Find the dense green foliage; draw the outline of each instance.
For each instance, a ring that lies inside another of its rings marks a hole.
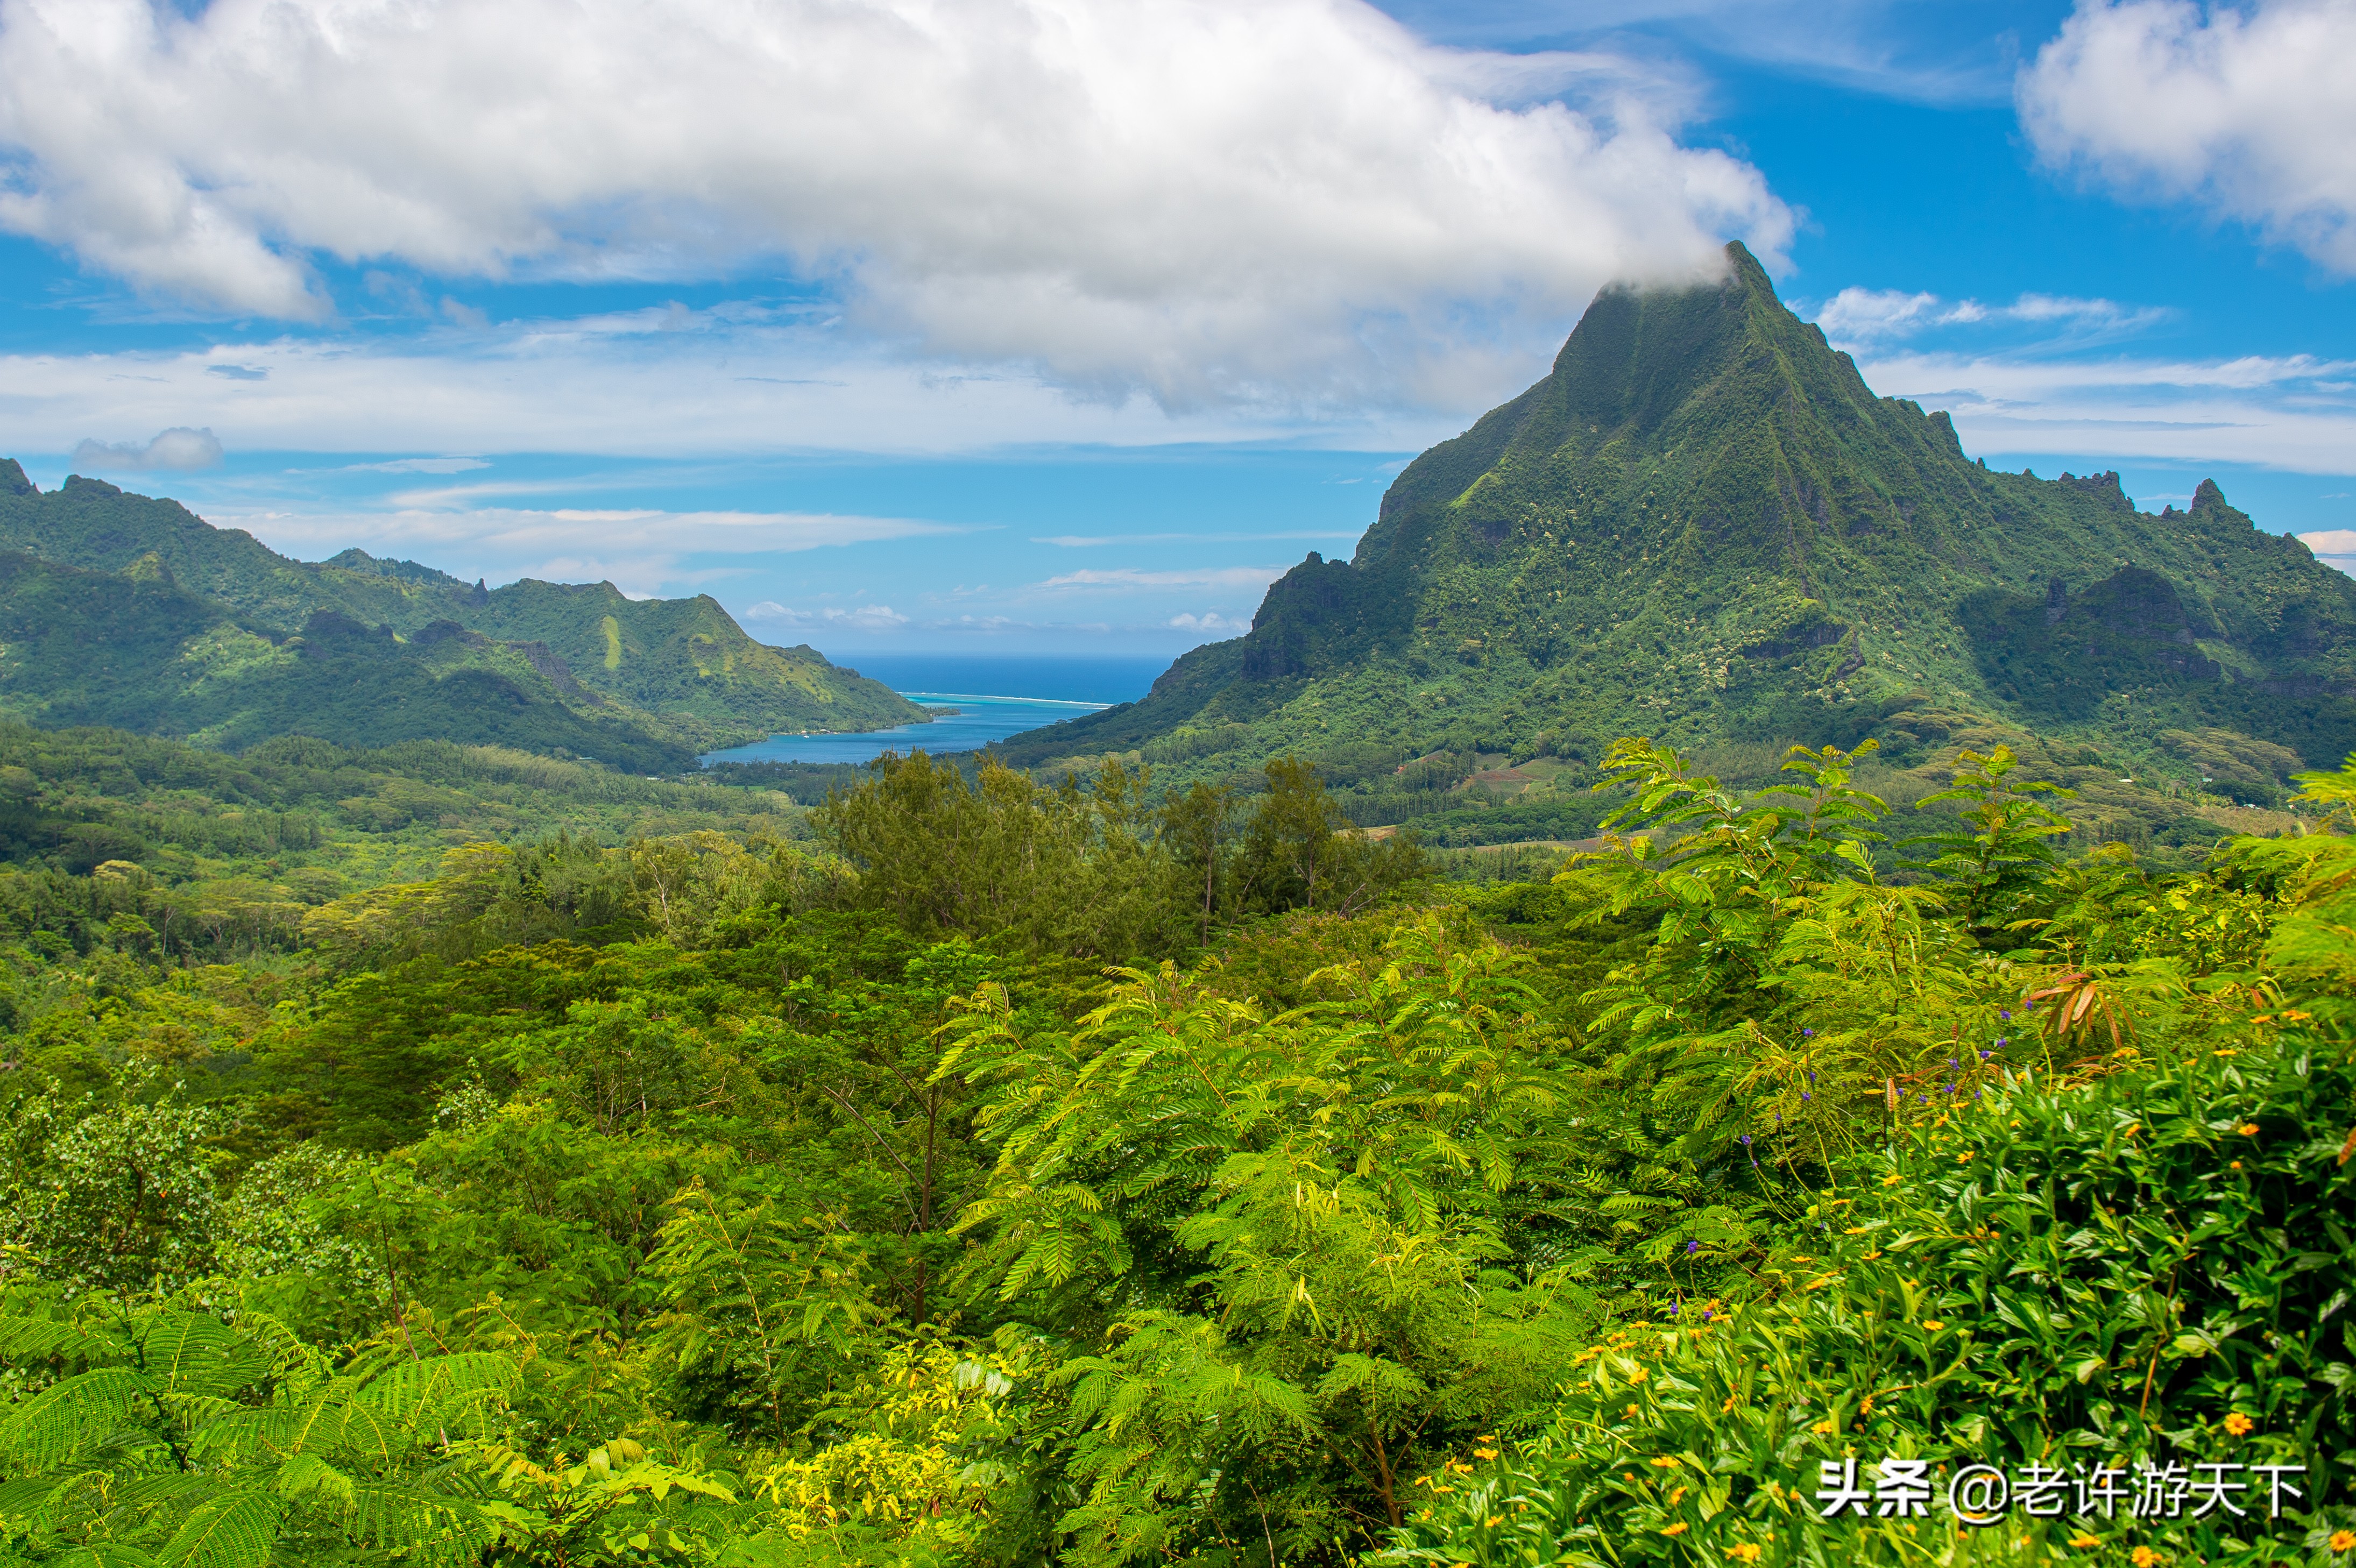
[[[0,698],[20,716],[48,726],[108,725],[240,751],[275,737],[302,734],[348,745],[432,739],[596,758],[637,773],[679,771],[695,766],[693,751],[626,717],[568,703],[554,683],[519,651],[442,622],[405,642],[330,611],[316,613],[298,635],[274,640],[210,602],[161,581],[84,571],[8,552],[0,557]]]
[[[632,601],[609,583],[562,586],[527,580],[491,592],[412,562],[381,560],[354,549],[317,565],[284,559],[240,530],[214,528],[177,504],[77,476],[56,492],[39,493],[13,461],[0,459],[0,622],[8,651],[0,670],[0,701],[41,723],[108,723],[237,749],[282,734],[303,733],[351,744],[436,738],[604,759],[636,773],[691,767],[691,751],[792,730],[868,730],[923,720],[922,709],[805,646],[780,650],[753,641],[712,599]]]
[[[0,1054],[0,1563],[1020,1563],[2050,1562],[2139,1549],[2148,1563],[2329,1561],[2352,1514],[2348,1129],[2356,1117],[2356,838],[2246,837],[2168,873],[2072,833],[2078,800],[2005,752],[1960,753],[1902,810],[1868,791],[1876,749],[1794,751],[1774,785],[1737,790],[1651,741],[1611,747],[1601,846],[1547,880],[1471,887],[1424,880],[1413,836],[1362,837],[1312,770],[1280,758],[1251,791],[1164,790],[1117,763],[1065,784],[890,758],[812,808],[740,786],[660,784],[481,749],[273,743],[237,760],[123,736],[2,731],[17,867],[5,877],[19,1001]],[[2286,1517],[2146,1520],[2074,1509],[1958,1535],[1951,1519],[1818,1519],[1819,1463],[2223,1460],[2308,1466]],[[294,920],[163,938],[153,902],[230,868],[302,911]],[[2356,771],[2304,781],[2319,813],[2356,801]]]
[[[1271,587],[1248,636],[1186,654],[1140,702],[1009,743],[1017,764],[1130,752],[1182,777],[1215,778],[1289,752],[1339,763],[1349,751],[1385,746],[1402,761],[1440,751],[1598,762],[1612,740],[1636,727],[1689,747],[1852,743],[1872,733],[1901,770],[1932,762],[1992,731],[2019,751],[2027,732],[2101,752],[2147,819],[2172,816],[2148,784],[2199,790],[2201,769],[2168,734],[2229,731],[2228,751],[2323,764],[2356,747],[2356,585],[2290,539],[2262,531],[2204,481],[2187,513],[2138,514],[2111,475],[2049,480],[1990,471],[1965,459],[1947,416],[1871,393],[1850,361],[1780,304],[1758,263],[1733,246],[1725,283],[1687,291],[1606,290],[1590,306],[1544,380],[1406,468],[1348,563],[1311,557]]]

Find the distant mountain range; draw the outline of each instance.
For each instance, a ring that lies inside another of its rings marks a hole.
[[[2248,795],[2289,766],[2333,763],[2356,746],[2356,584],[2293,539],[2261,530],[2205,482],[2186,511],[2138,512],[2112,474],[2041,479],[1967,460],[1946,415],[1871,392],[1848,357],[1781,304],[1759,263],[1735,245],[1722,283],[1679,291],[1611,288],[1595,299],[1543,380],[1403,471],[1349,562],[1310,557],[1270,587],[1247,636],[1187,653],[1138,702],[1010,741],[1008,760],[1033,765],[1129,751],[1186,773],[1216,773],[1283,751],[1404,760],[1443,751],[1472,758],[1595,760],[1616,735],[1644,734],[1705,748],[1880,737],[1896,763],[1922,763],[1964,741],[2037,733],[2104,774],[2158,775]]]
[[[923,709],[806,646],[776,648],[754,641],[712,598],[632,601],[609,583],[568,586],[527,580],[493,591],[421,565],[348,550],[323,564],[290,560],[241,530],[216,528],[180,506],[77,475],[55,492],[39,492],[13,460],[0,463],[0,707],[43,724],[101,723],[236,750],[278,734],[305,733],[350,745],[432,737],[590,757],[639,772],[692,768],[697,752],[787,731],[861,731],[925,720]]]

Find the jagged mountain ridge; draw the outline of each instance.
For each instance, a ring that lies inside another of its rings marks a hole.
[[[297,732],[358,748],[425,738],[577,755],[636,772],[677,772],[695,767],[695,752],[617,704],[567,699],[561,664],[552,678],[545,650],[493,641],[447,621],[433,623],[406,641],[333,610],[318,610],[297,635],[278,636],[213,598],[187,592],[158,569],[112,574],[61,565],[20,551],[0,550],[0,708],[45,727],[102,725],[234,751]]]
[[[1135,750],[1189,766],[1352,743],[1593,758],[1617,734],[1645,733],[1687,742],[1940,739],[1983,719],[2166,756],[2171,732],[2222,729],[2328,762],[2356,744],[2356,585],[2293,540],[2262,531],[2204,483],[2189,512],[2138,513],[2111,474],[2051,480],[1991,471],[1965,457],[1947,416],[1872,393],[1850,359],[1783,306],[1756,261],[1732,245],[1723,283],[1681,292],[1607,288],[1580,320],[1546,379],[1402,471],[1350,562],[1309,559],[1271,586],[1248,635],[1184,655],[1140,702],[1007,744],[1016,763]]]
[[[327,613],[412,639],[442,624],[513,645],[561,699],[587,709],[635,710],[678,741],[699,746],[741,741],[787,730],[857,731],[924,721],[922,709],[805,645],[781,649],[755,642],[708,594],[683,600],[632,601],[611,584],[569,585],[524,581],[492,591],[415,562],[387,560],[350,549],[322,563],[294,561],[238,529],[215,528],[174,501],[134,495],[102,482],[75,475],[54,492],[37,491],[14,460],[0,460],[0,546],[86,571],[160,573],[172,586],[218,601],[252,632],[284,639]]]

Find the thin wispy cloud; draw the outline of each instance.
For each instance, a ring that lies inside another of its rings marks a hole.
[[[1266,540],[1354,540],[1360,536],[1354,531],[1301,531],[1212,532],[1158,532],[1113,535],[1076,535],[1033,536],[1029,542],[1063,548],[1097,548],[1147,543],[1184,542],[1253,542]]]
[[[1051,592],[1135,592],[1190,589],[1259,592],[1289,569],[1282,566],[1237,566],[1231,567],[1158,571],[1126,568],[1079,571],[1053,576],[1033,585],[1037,591]]]
[[[2115,457],[2243,464],[2314,474],[2356,473],[2356,389],[2339,382],[2356,364],[2308,356],[2245,356],[2218,360],[1894,353],[1879,357],[1860,356],[1860,370],[1876,391],[1949,411],[1968,450],[2016,453],[2103,453]]]
[[[1908,339],[1943,328],[2017,325],[2046,328],[2070,340],[2132,333],[2167,321],[2175,313],[2165,307],[2124,305],[2109,300],[2024,293],[2008,304],[1992,305],[1975,299],[1946,299],[1933,293],[1848,287],[1813,309],[1803,306],[1837,347],[1850,347]]]

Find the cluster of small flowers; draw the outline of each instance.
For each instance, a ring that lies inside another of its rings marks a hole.
[[[2008,1473],[1994,1465],[1961,1466],[1947,1481],[1944,1499],[1947,1510],[1962,1526],[1992,1527],[2015,1509],[2029,1517],[2199,1519],[2219,1511],[2249,1517],[2237,1497],[2255,1506],[2254,1487],[2265,1491],[2267,1520],[2280,1519],[2286,1499],[2296,1501],[2306,1494],[2286,1477],[2308,1473],[2304,1465],[2155,1462],[2138,1457],[2132,1467],[2099,1463],[2089,1469],[2073,1466],[2067,1470],[2031,1462]],[[1929,1459],[1882,1458],[1870,1468],[1870,1490],[1859,1483],[1857,1458],[1822,1461],[1815,1499],[1824,1517],[1927,1518],[1935,1489]],[[2238,1477],[2265,1477],[2263,1484]]]

